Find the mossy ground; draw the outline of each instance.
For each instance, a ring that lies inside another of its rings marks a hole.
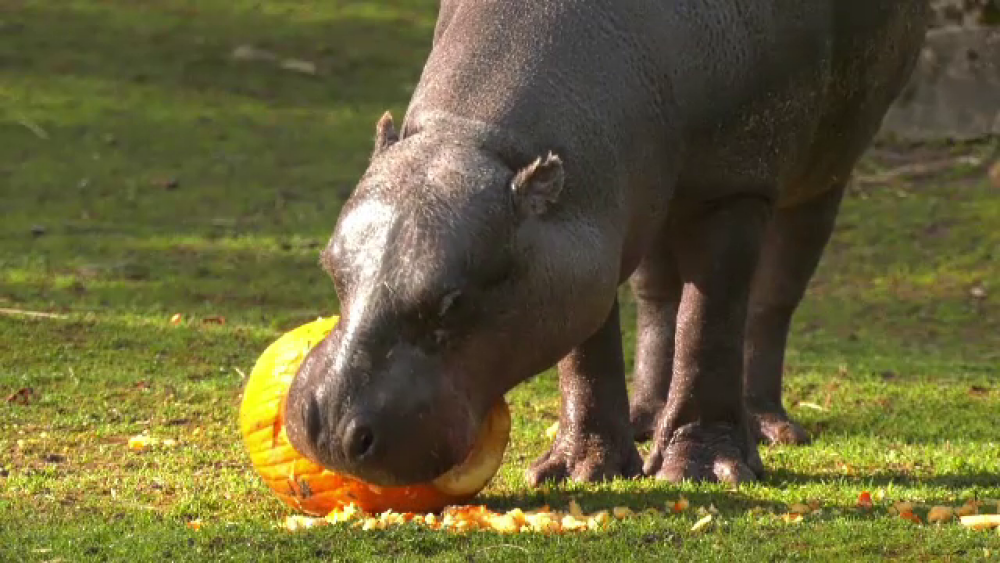
[[[617,505],[660,507],[684,493],[696,507],[714,504],[720,514],[707,532],[691,533],[695,513],[627,521],[603,533],[555,537],[444,534],[410,528],[379,532],[324,528],[294,535],[274,528],[288,512],[257,480],[246,460],[235,424],[242,379],[261,350],[284,330],[338,309],[335,294],[316,262],[343,202],[368,159],[375,120],[387,108],[401,115],[428,47],[437,5],[431,0],[317,3],[285,1],[44,1],[12,0],[0,5],[0,308],[58,313],[65,319],[0,313],[0,398],[31,387],[29,401],[0,402],[0,560],[271,560],[336,559],[550,560],[975,559],[998,554],[1000,536],[955,525],[919,526],[884,513],[852,510],[860,491],[884,489],[889,498],[955,505],[970,497],[1000,498],[1000,385],[1000,193],[965,156],[994,159],[996,145],[884,148],[870,151],[859,172],[868,176],[908,163],[955,157],[955,164],[934,173],[858,186],[847,199],[830,247],[796,319],[788,357],[787,406],[818,439],[808,447],[763,448],[768,478],[733,492],[714,485],[669,485],[646,480],[532,491],[523,483],[522,469],[547,446],[543,430],[556,419],[559,400],[551,371],[511,393],[514,433],[503,469],[481,499],[493,508],[563,506],[573,496],[589,511]],[[318,76],[285,70],[265,61],[233,61],[229,54],[244,43],[317,64]],[[794,526],[767,515],[815,498],[825,511]],[[178,446],[135,454],[126,448],[127,438],[143,432],[180,441]],[[632,307],[625,301],[626,348],[632,350]],[[197,533],[185,525],[194,518],[205,523]],[[202,322],[213,315],[226,318],[223,325]]]

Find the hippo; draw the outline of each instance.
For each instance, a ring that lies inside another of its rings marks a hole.
[[[763,478],[760,444],[806,444],[810,436],[782,407],[782,370],[790,322],[827,243],[851,173],[913,69],[929,21],[927,0],[546,0],[441,1],[431,49],[399,129],[388,112],[375,125],[375,146],[366,170],[343,207],[320,259],[341,302],[341,321],[309,354],[294,377],[285,406],[288,439],[301,453],[331,469],[383,486],[425,482],[463,461],[485,415],[511,388],[557,365],[561,402],[558,429],[550,449],[525,470],[528,484],[638,477],[740,483]],[[637,306],[637,343],[631,398],[624,365],[618,298],[627,281]],[[652,448],[644,461],[635,443],[649,440]]]

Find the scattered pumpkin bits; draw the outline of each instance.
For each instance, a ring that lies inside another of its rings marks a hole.
[[[955,512],[951,507],[943,506],[934,506],[929,510],[927,517],[927,523],[941,523],[951,521],[955,516]]]
[[[857,506],[861,508],[866,509],[872,508],[873,504],[873,500],[870,492],[864,490],[859,496],[857,502]]]
[[[960,516],[960,520],[963,525],[972,529],[977,530],[988,529],[1000,527],[1000,514],[979,514],[975,515]]]
[[[557,422],[546,428],[545,434],[546,438],[551,440],[555,438],[558,432],[559,423]]]
[[[796,503],[789,506],[789,513],[808,514],[813,512],[814,508],[809,505],[800,503]]]
[[[364,530],[381,530],[394,526],[410,524],[448,532],[486,531],[506,534],[525,533],[561,534],[605,530],[612,522],[645,516],[664,517],[688,510],[691,503],[682,495],[678,500],[666,503],[662,510],[651,508],[636,510],[622,506],[586,514],[576,501],[571,501],[565,511],[556,511],[547,506],[528,511],[518,508],[504,512],[494,512],[482,505],[449,506],[439,514],[388,511],[370,514],[353,504],[336,509],[324,518],[307,517],[296,515],[287,517],[282,527],[293,532],[326,525],[347,525]],[[865,510],[879,513],[878,507],[884,506],[886,515],[903,519],[916,524],[939,524],[956,520],[970,529],[979,530],[997,528],[1000,532],[1000,514],[985,514],[971,513],[965,516],[957,516],[961,512],[977,511],[980,506],[992,504],[1000,509],[1000,502],[989,500],[968,500],[961,507],[931,506],[901,501],[882,504],[886,494],[880,491]],[[824,511],[818,500],[811,500],[806,503],[794,503],[788,506],[786,512],[778,514],[762,507],[751,508],[752,513],[770,512],[772,517],[788,524],[797,524],[806,521],[807,516],[820,514]],[[706,532],[714,522],[720,511],[711,505],[693,510],[699,518],[690,528],[691,533]],[[871,499],[872,495],[866,492],[862,496]]]
[[[178,444],[173,438],[162,439],[152,436],[144,434],[140,434],[132,437],[128,441],[128,448],[133,451],[139,452],[151,449],[155,447],[160,447],[169,448]]]
[[[708,527],[711,523],[713,519],[713,514],[709,513],[704,516],[700,519],[692,526],[691,531],[696,532],[700,531]]]
[[[938,505],[931,506],[924,504],[905,501],[890,502],[885,505],[880,504],[885,498],[885,491],[881,490],[873,494],[865,490],[860,494],[853,510],[858,510],[877,515],[879,506],[885,506],[885,514],[890,517],[899,518],[917,524],[945,524],[957,519],[961,524],[972,529],[1000,528],[1000,514],[979,514],[980,507],[993,505],[1000,511],[1000,500],[987,499],[983,500],[970,499],[958,507]],[[804,522],[805,517],[811,514],[819,514],[821,510],[819,501],[813,500],[807,504],[795,503],[788,506],[787,512],[780,515],[780,520],[789,524]]]
[[[910,521],[916,524],[920,524],[924,522],[919,517],[911,511],[906,511],[904,512],[900,512],[899,515],[902,519]]]
[[[795,512],[789,512],[782,515],[781,518],[785,523],[794,524],[799,523],[803,521],[804,517],[803,513]]]
[[[381,487],[330,471],[299,454],[288,441],[284,423],[285,397],[299,366],[311,349],[332,331],[339,318],[329,317],[307,323],[281,336],[262,353],[247,381],[240,408],[239,421],[245,447],[256,471],[281,500],[297,510],[315,516],[336,515],[353,504],[359,509],[371,512],[397,511],[418,513],[438,510],[446,506],[468,501],[487,485],[499,468],[509,439],[510,415],[506,402],[502,400],[487,414],[475,446],[463,463],[428,483],[399,487]]]
[[[900,501],[894,502],[886,508],[887,515],[897,517],[918,524],[941,524],[948,523],[956,519],[963,525],[971,529],[978,530],[995,528],[1000,527],[1000,514],[980,514],[980,508],[987,505],[993,505],[995,509],[1000,510],[1000,500],[990,499],[983,500],[969,499],[957,507],[940,505],[928,506],[912,502]],[[870,493],[864,491],[859,498],[858,507],[868,510],[873,507]],[[867,498],[868,503],[861,502]],[[921,514],[925,514],[925,518],[921,518]]]
[[[423,526],[431,529],[452,532],[488,531],[505,534],[526,533],[559,534],[602,530],[608,527],[612,521],[637,517],[641,515],[661,515],[672,512],[676,503],[668,503],[665,512],[652,508],[636,512],[627,507],[615,507],[610,510],[601,510],[588,514],[584,512],[575,500],[570,502],[565,511],[552,510],[548,505],[528,512],[518,508],[503,512],[495,512],[482,505],[448,506],[440,514],[386,511],[379,514],[369,514],[354,504],[335,509],[325,517],[287,516],[283,528],[293,532],[326,525],[347,525],[364,530],[382,530],[390,527],[409,524]],[[712,513],[708,513],[691,528],[695,532],[704,529],[712,520]]]

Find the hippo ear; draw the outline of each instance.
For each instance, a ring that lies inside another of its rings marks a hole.
[[[395,129],[392,116],[390,112],[386,111],[377,123],[375,145],[373,156],[377,155],[399,140],[398,134]]]
[[[522,217],[542,215],[547,212],[558,199],[564,183],[564,171],[561,159],[556,155],[550,152],[545,158],[540,157],[532,163],[518,171],[511,183],[516,206]]]

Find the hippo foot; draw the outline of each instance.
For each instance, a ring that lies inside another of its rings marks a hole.
[[[580,435],[564,437],[560,432],[550,450],[536,460],[526,472],[526,478],[531,486],[538,487],[547,482],[561,482],[570,479],[581,482],[597,482],[622,477],[629,478],[641,475],[642,460],[631,439],[615,440],[596,435]]]
[[[634,440],[640,442],[644,442],[652,438],[656,428],[657,417],[665,405],[665,401],[650,399],[641,399],[634,399],[630,409],[630,422],[633,432]]]
[[[805,429],[789,417],[782,407],[757,407],[748,404],[747,408],[751,431],[758,443],[770,445],[805,445],[811,441],[811,437]]]
[[[690,423],[679,428],[665,440],[658,440],[644,467],[644,474],[676,483],[684,480],[722,482],[736,485],[742,482],[755,481],[763,475],[763,466],[755,445],[750,440],[746,430],[725,423],[711,424]]]

